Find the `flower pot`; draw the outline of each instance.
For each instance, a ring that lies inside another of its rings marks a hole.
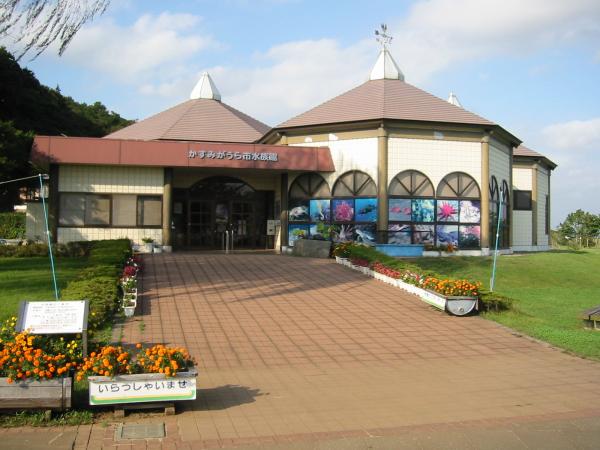
[[[144,374],[120,375],[113,378],[102,376],[93,376],[88,378],[89,384],[89,405],[125,404],[155,402],[169,402],[196,399],[196,386],[197,370],[193,367],[184,372],[179,372],[173,377],[167,377],[163,374]]]
[[[143,244],[143,248],[145,253],[153,253],[154,245],[154,243],[152,242],[148,243],[145,243]]]
[[[347,258],[339,257],[340,256],[335,256],[336,261],[338,264],[342,264],[345,265],[348,260]]]
[[[133,317],[135,313],[135,310],[136,306],[124,306],[123,309],[125,317]]]
[[[71,377],[63,377],[47,380],[30,380],[8,383],[7,378],[0,378],[0,408],[7,409],[48,409],[61,411],[71,407],[73,382]]]
[[[478,305],[478,297],[448,296],[450,297],[446,297],[446,311],[454,315],[459,316],[463,316],[468,314],[477,309]]]
[[[160,246],[154,246],[153,251],[153,253],[158,254],[163,252],[162,247]]]

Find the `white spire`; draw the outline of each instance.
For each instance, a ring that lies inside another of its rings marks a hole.
[[[221,100],[221,96],[213,81],[208,72],[204,72],[199,80],[193,89],[190,95],[190,99],[210,99],[219,101]]]
[[[450,94],[447,100],[447,102],[451,104],[459,107],[462,108],[462,106],[457,97],[453,92],[450,92]]]
[[[387,49],[383,48],[380,53],[378,58],[370,74],[370,80],[387,79],[395,79],[404,81],[404,76],[391,55]]]
[[[380,30],[375,30],[376,39],[380,44],[382,48],[376,63],[371,72],[370,76],[370,80],[387,79],[395,79],[404,81],[404,76],[386,47],[391,43],[393,37],[387,33],[387,25],[381,23]]]

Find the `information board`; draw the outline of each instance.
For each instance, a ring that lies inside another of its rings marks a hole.
[[[32,334],[66,334],[81,333],[87,329],[88,312],[87,301],[82,300],[80,301],[25,301],[20,303],[20,311],[17,326],[18,331],[28,330]]]
[[[276,230],[280,225],[280,220],[267,220],[267,235],[274,235],[276,234]]]

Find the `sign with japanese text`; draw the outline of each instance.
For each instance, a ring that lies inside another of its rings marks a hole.
[[[113,379],[102,377],[89,377],[89,405],[100,405],[128,403],[158,402],[196,399],[196,379],[195,374],[189,374],[179,373],[175,378],[159,378],[155,375],[149,374],[118,376]]]
[[[21,302],[20,308],[19,319],[17,325],[17,331],[29,330],[31,334],[72,334],[81,333],[87,329],[87,303],[84,299],[80,301],[27,301]]]
[[[219,159],[232,160],[255,161],[278,162],[278,153],[256,152],[242,152],[220,151],[188,150],[188,158],[192,159],[196,158],[201,159]]]

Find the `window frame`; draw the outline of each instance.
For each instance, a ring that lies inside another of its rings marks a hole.
[[[532,191],[530,190],[519,190],[513,189],[513,193],[512,191],[513,197],[513,211],[533,211],[533,204]],[[519,203],[517,199],[523,193],[528,193],[529,197],[529,206],[527,207],[522,207]]]
[[[58,215],[57,226],[60,228],[105,228],[124,229],[161,229],[164,220],[163,209],[164,198],[163,194],[141,194],[119,193],[97,193],[83,192],[64,191],[59,192],[58,209]],[[65,195],[79,195],[85,198],[84,205],[83,217],[84,223],[81,225],[73,225],[63,224],[59,221],[61,217],[60,196]],[[136,198],[136,209],[135,213],[136,225],[131,225],[127,226],[123,225],[113,225],[113,202],[114,196],[118,196],[120,195],[134,195]],[[89,224],[85,223],[87,201],[86,196],[94,196],[109,197],[109,222],[107,225],[95,224]],[[138,203],[140,197],[152,197],[159,198],[161,203],[160,211],[161,215],[160,220],[162,224],[149,226],[139,225],[138,216]]]

